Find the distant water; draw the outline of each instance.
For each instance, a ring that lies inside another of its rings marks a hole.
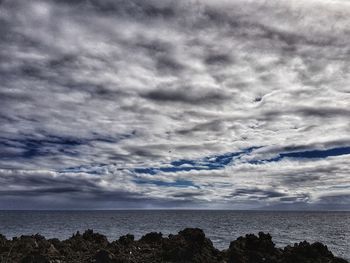
[[[202,228],[218,249],[228,248],[230,242],[240,236],[249,233],[256,233],[262,231],[271,233],[274,242],[279,246],[283,246],[306,240],[310,242],[320,241],[328,246],[335,255],[350,260],[350,212],[304,212],[240,211],[177,211],[173,210],[161,211],[142,211],[137,211],[0,211],[0,232],[10,238],[24,234],[32,234],[39,233],[48,238],[58,237],[60,239],[66,239],[77,231],[81,232],[89,228],[106,235],[110,241],[128,233],[134,234],[137,239],[146,233],[154,231],[161,232],[166,235],[170,233],[176,233],[186,227],[197,227]]]

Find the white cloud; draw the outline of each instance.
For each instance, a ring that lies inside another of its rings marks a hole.
[[[0,179],[5,180],[7,189],[16,189],[33,185],[21,175],[17,180],[7,181],[5,173],[30,173],[34,179],[44,170],[58,177],[90,181],[90,173],[102,166],[92,183],[99,190],[93,195],[108,199],[102,190],[120,193],[120,189],[147,200],[177,200],[189,202],[229,202],[233,200],[256,206],[293,199],[297,202],[321,202],[327,196],[347,195],[349,181],[346,177],[348,155],[327,158],[322,160],[284,160],[273,163],[250,164],[242,161],[267,159],[289,149],[310,150],[349,146],[350,69],[348,48],[350,7],[346,1],[235,1],[150,1],[145,2],[121,1],[117,3],[105,0],[73,3],[62,1],[17,1],[3,1],[1,11],[0,69],[1,79],[0,100],[1,147],[0,166],[3,170]],[[176,160],[183,159],[196,160],[229,152],[236,152],[254,146],[264,146],[241,158],[241,163],[233,163],[219,170],[160,173],[151,178],[164,182],[174,182],[178,179],[192,181],[197,187],[190,186],[180,188],[174,185],[138,184],[134,180],[142,175],[132,172],[137,167],[163,167]],[[69,175],[61,171],[67,167],[86,167],[81,178],[77,173]],[[45,189],[46,184],[44,179],[35,189]]]

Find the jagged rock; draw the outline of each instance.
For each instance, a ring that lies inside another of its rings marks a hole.
[[[129,245],[134,242],[134,235],[128,234],[127,235],[121,236],[119,239],[119,243],[121,243],[123,245]]]
[[[39,247],[37,242],[33,236],[27,236],[23,235],[18,239],[14,239],[17,240],[13,243],[12,250],[17,251],[19,251],[24,254],[27,255],[34,251]]]
[[[310,244],[306,241],[283,248],[276,248],[271,236],[261,232],[258,236],[251,234],[239,238],[231,243],[229,249],[222,251],[217,250],[201,229],[195,228],[187,228],[174,235],[163,237],[161,233],[153,232],[145,235],[139,240],[134,240],[134,236],[129,234],[121,237],[117,241],[109,242],[105,236],[87,229],[82,235],[78,232],[68,239],[63,241],[52,239],[46,240],[42,235],[23,236],[9,240],[0,234],[0,262],[15,263],[64,263],[68,262],[77,263],[83,262],[96,263],[160,263],[164,262],[173,263],[295,263],[347,263],[347,261],[333,256],[326,246],[320,243]]]
[[[328,250],[327,246],[323,245],[323,244],[318,242],[311,244],[305,241],[298,243],[293,246],[287,246],[283,251],[282,261],[288,263],[298,262],[302,263],[306,263],[313,262],[316,258],[318,263],[328,263],[343,262],[342,259],[337,258]]]
[[[99,244],[103,246],[105,246],[109,243],[106,237],[105,236],[98,233],[94,233],[93,230],[89,229],[90,230],[85,231],[82,236],[83,239],[94,243]]]
[[[21,261],[21,263],[50,263],[50,260],[45,256],[38,254],[30,254],[32,255],[28,255],[24,257]]]
[[[272,262],[270,263],[278,262],[277,260],[281,253],[280,249],[276,249],[272,239],[271,235],[260,232],[258,237],[252,234],[249,234],[244,237],[240,237],[236,240],[231,242],[228,252],[227,250],[228,263],[239,263],[262,262]]]
[[[6,237],[4,235],[0,234],[0,247],[4,247],[7,241]]]
[[[200,229],[196,228],[192,229],[187,228],[186,230],[180,231],[178,235],[169,235],[169,238],[164,240],[162,249],[164,250],[162,254],[164,259],[173,262],[200,262],[204,263],[208,262],[218,262],[219,251],[215,249],[211,241],[205,237],[204,232]]]
[[[162,233],[152,232],[150,233],[149,233],[141,237],[140,241],[146,243],[161,243],[162,241]]]
[[[0,242],[4,242],[7,241],[6,237],[4,235],[0,234]]]
[[[50,246],[47,250],[47,254],[51,256],[57,256],[59,255],[59,251],[57,250],[53,244],[50,244]]]
[[[108,251],[104,250],[100,250],[95,254],[94,258],[94,262],[97,263],[111,263],[116,262],[114,261],[115,257],[113,254]]]

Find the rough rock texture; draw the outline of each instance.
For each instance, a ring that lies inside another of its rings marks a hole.
[[[258,236],[251,234],[239,238],[231,243],[229,249],[222,251],[217,250],[201,229],[193,229],[187,228],[175,235],[163,237],[161,233],[148,233],[139,240],[135,240],[133,235],[128,234],[110,243],[105,236],[89,230],[82,234],[78,232],[68,239],[63,241],[56,239],[45,239],[42,235],[24,236],[8,240],[0,233],[0,263],[71,263],[78,262],[111,263],[157,263],[161,262],[196,263],[290,263],[346,263],[347,261],[333,256],[326,246],[320,243],[310,244],[306,241],[283,248],[276,248],[269,234],[259,233]]]

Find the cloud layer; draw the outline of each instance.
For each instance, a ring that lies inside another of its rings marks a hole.
[[[0,149],[0,208],[146,208],[169,207],[242,208],[350,209],[350,193],[349,164],[350,158],[350,46],[350,2],[333,0],[291,1],[209,1],[111,0],[41,1],[7,0],[0,2]]]

